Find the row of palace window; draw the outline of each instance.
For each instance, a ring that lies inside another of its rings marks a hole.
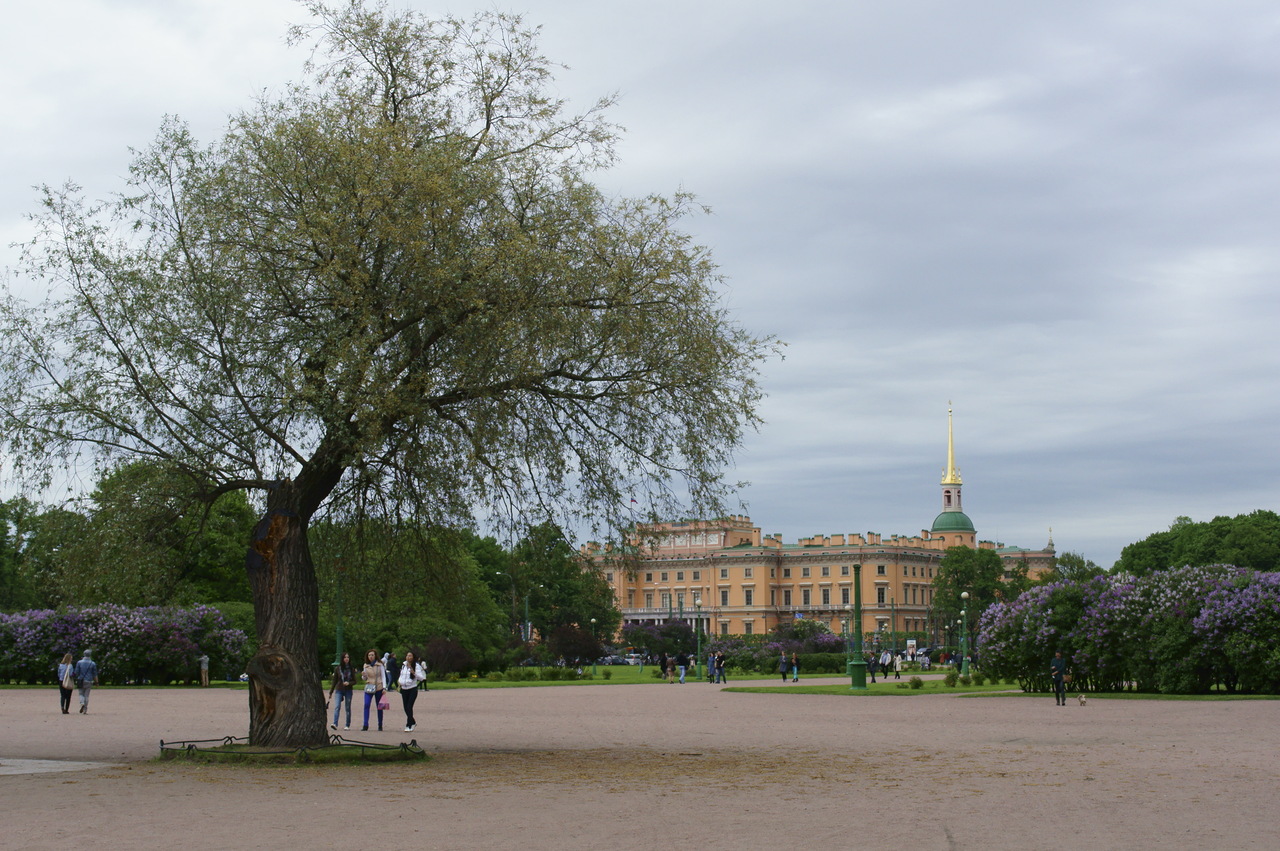
[[[902,565],[903,576],[932,578],[932,566],[919,567],[914,565]],[[670,581],[670,573],[675,572],[675,581],[680,582],[685,581],[685,571],[662,571],[658,573],[661,583]],[[810,578],[812,575],[810,566],[801,566],[800,571],[800,578]],[[876,576],[887,576],[887,565],[876,565]],[[831,566],[820,566],[820,577],[831,577]],[[719,568],[719,576],[721,580],[729,580],[729,568]],[[851,569],[849,565],[840,565],[840,576],[849,577]],[[782,567],[782,578],[792,578],[792,567]],[[691,581],[701,581],[701,570],[692,570]],[[745,567],[744,578],[748,579],[753,578],[753,567]],[[646,572],[644,580],[648,583],[654,582],[654,572]],[[775,568],[770,568],[770,577],[775,578]]]
[[[921,605],[931,603],[932,587],[906,584],[903,589],[904,595],[903,605]],[[686,596],[685,592],[663,592],[659,597],[661,608],[685,607]],[[876,604],[882,607],[889,604],[888,588],[883,586],[876,589]],[[800,589],[800,606],[813,606],[813,589]],[[820,588],[819,593],[820,605],[832,606],[832,588]],[[719,589],[719,603],[721,607],[730,607],[730,589]],[[782,606],[794,605],[794,593],[792,589],[782,589]],[[840,590],[840,605],[851,605],[851,589],[843,586]],[[754,605],[754,589],[744,588],[743,606],[750,607]],[[646,608],[654,608],[654,592],[647,592],[644,597]],[[770,605],[777,606],[777,589],[770,589]],[[633,604],[633,592],[628,594],[628,604]]]

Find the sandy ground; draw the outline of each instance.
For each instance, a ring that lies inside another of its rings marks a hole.
[[[87,716],[59,714],[56,689],[0,690],[0,848],[220,848],[627,849],[681,847],[742,850],[763,847],[946,849],[1242,849],[1279,847],[1280,702],[1091,701],[1057,708],[1051,698],[927,695],[882,697],[729,693],[700,683],[430,691],[417,701],[418,731],[406,735],[398,708],[388,713],[388,732],[351,735],[371,741],[417,740],[435,759],[423,764],[327,768],[196,766],[154,761],[160,740],[200,739],[247,732],[246,694],[227,690],[96,690]],[[33,774],[20,759],[106,763],[97,767]]]

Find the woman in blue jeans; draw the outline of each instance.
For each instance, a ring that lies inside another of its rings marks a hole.
[[[377,654],[376,650],[370,649],[366,655],[366,659],[362,672],[362,677],[364,684],[364,718],[362,730],[367,731],[369,726],[370,704],[372,700],[378,706],[386,687],[384,667]],[[377,711],[378,730],[381,731],[383,726],[383,710],[379,707]]]
[[[353,688],[356,677],[349,653],[343,652],[340,663],[334,670],[330,693],[330,699],[336,694],[338,699],[334,707],[331,729],[336,730],[340,712],[344,702],[346,706],[345,719],[345,731],[350,729],[353,692]]]

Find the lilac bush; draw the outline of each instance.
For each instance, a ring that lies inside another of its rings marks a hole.
[[[238,673],[246,660],[247,638],[241,630],[230,628],[219,610],[201,605],[188,608],[166,607],[128,607],[106,604],[94,606],[0,614],[0,682],[53,682],[57,663],[65,652],[78,659],[86,648],[92,650],[103,681],[117,683],[146,681],[158,683],[190,679],[198,674],[198,658],[203,652],[210,657],[210,671]]]
[[[1080,688],[1105,691],[1127,688],[1168,693],[1202,693],[1219,684],[1231,691],[1280,693],[1280,574],[1256,573],[1228,565],[1177,568],[1137,578],[1126,575],[1101,576],[1078,582],[1059,582],[1033,588],[1013,600],[992,605],[980,617],[977,647],[984,672],[1018,681],[1026,691],[1048,690],[1048,661],[1056,650],[1063,651]]]

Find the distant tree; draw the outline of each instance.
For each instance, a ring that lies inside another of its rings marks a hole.
[[[810,640],[821,634],[830,634],[830,628],[825,622],[811,618],[792,618],[781,621],[772,630],[778,640],[795,640],[803,642]]]
[[[188,480],[154,464],[134,461],[120,465],[103,476],[91,495],[74,502],[80,521],[66,530],[58,545],[58,570],[47,578],[59,601],[80,604],[114,603],[131,606],[202,602],[247,602],[251,597],[243,566],[244,553],[255,518],[243,492],[227,492],[208,503],[192,498]]]
[[[548,637],[547,645],[553,656],[562,658],[569,662],[588,662],[599,657],[601,653],[600,643],[590,630],[568,625],[562,625],[554,628]]]
[[[1124,548],[1113,570],[1139,576],[1176,567],[1227,564],[1268,572],[1280,570],[1280,515],[1267,509],[1233,517],[1219,516],[1208,522],[1195,522],[1184,516],[1178,517],[1168,531],[1155,533]]]
[[[15,497],[0,503],[0,611],[14,611],[40,607],[43,600],[28,568],[28,549],[38,521],[39,508],[24,497]]]
[[[961,609],[967,611],[970,630],[974,629],[983,611],[995,601],[1014,599],[1030,586],[1025,565],[1008,570],[996,550],[955,546],[946,550],[933,583],[934,610],[943,622],[953,622],[960,617]],[[960,595],[966,591],[970,595],[967,602],[962,600]]]
[[[720,513],[729,488],[722,477],[746,428],[757,424],[757,369],[776,346],[737,327],[719,302],[715,264],[678,226],[697,206],[689,197],[610,198],[587,180],[591,172],[612,162],[614,130],[602,117],[607,100],[580,115],[567,114],[550,81],[552,64],[537,51],[536,32],[500,13],[440,22],[355,0],[338,8],[308,2],[317,24],[293,30],[294,40],[318,38],[310,79],[235,116],[218,143],[202,147],[178,121],[167,121],[153,144],[136,155],[125,191],[113,202],[86,205],[74,186],[44,192],[44,212],[19,273],[51,294],[45,304],[0,303],[0,417],[11,456],[37,477],[74,458],[142,457],[188,479],[199,500],[247,489],[264,512],[246,558],[260,644],[250,663],[250,740],[257,745],[302,746],[326,741],[317,647],[318,585],[306,533],[316,514],[410,517],[423,526],[468,527],[476,511],[511,523],[547,519],[614,530],[631,522],[623,494],[642,491],[653,517]]]
[[[1063,580],[1075,582],[1080,582],[1095,576],[1103,575],[1106,571],[1090,560],[1085,559],[1082,555],[1070,552],[1065,552],[1056,557],[1053,569],[1041,575],[1036,584],[1047,584]]]

